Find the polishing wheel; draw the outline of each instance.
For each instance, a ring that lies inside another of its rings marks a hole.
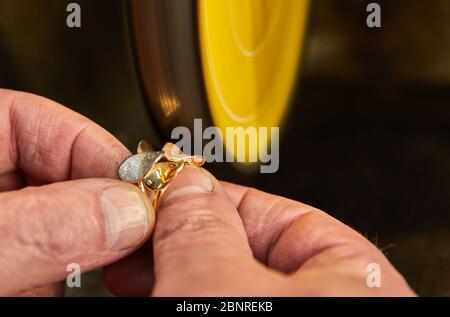
[[[214,125],[225,135],[227,127],[280,127],[290,106],[299,73],[308,4],[308,0],[225,0],[221,1],[209,0],[188,1],[168,0],[135,0],[129,2],[130,19],[137,67],[143,92],[151,115],[163,136],[167,138],[174,127],[182,125],[192,129],[195,117],[203,119],[203,127]],[[247,147],[246,159],[259,150],[260,141],[257,146]],[[226,148],[229,152],[234,153],[234,149]]]

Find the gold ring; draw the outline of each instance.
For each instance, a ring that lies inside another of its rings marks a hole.
[[[190,156],[183,153],[179,147],[171,143],[166,143],[161,151],[156,151],[147,140],[141,140],[138,146],[136,154],[126,159],[120,166],[118,170],[118,174],[121,180],[137,185],[146,194],[150,196],[153,192],[152,204],[155,210],[157,209],[160,196],[167,187],[172,179],[181,172],[186,165],[197,166],[202,166],[205,162],[204,156]]]

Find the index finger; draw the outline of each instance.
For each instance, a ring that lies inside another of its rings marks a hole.
[[[375,254],[380,257],[384,256],[370,242],[357,232],[324,212],[305,204],[282,197],[266,193],[255,189],[229,183],[221,182],[224,188],[238,210],[247,233],[250,245],[256,258],[274,268],[286,272],[294,272],[308,260],[321,253],[343,245],[349,246],[348,250],[365,250],[369,254]]]
[[[42,183],[50,183],[73,179],[97,177],[115,177],[117,166],[129,155],[129,151],[112,135],[96,124],[83,116],[48,99],[30,94],[0,89],[0,144],[2,148],[0,154],[0,184],[5,183],[1,179],[9,176],[17,170],[22,170],[26,178]]]

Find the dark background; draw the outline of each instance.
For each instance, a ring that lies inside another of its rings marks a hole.
[[[296,199],[325,210],[365,235],[379,246],[420,295],[450,295],[450,149],[450,2],[443,0],[416,0],[376,1],[382,5],[382,29],[368,29],[365,24],[367,0],[313,0],[300,81],[291,112],[283,129],[279,173],[272,175],[248,175],[220,166],[212,166],[213,172],[222,178],[233,180]],[[143,136],[155,142],[161,141],[151,124],[141,95],[133,62],[122,0],[75,1],[82,6],[82,29],[68,29],[65,24],[67,0],[0,0],[0,87],[29,91],[51,98],[80,112],[106,128],[132,149]]]

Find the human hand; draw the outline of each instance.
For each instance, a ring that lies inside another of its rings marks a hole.
[[[78,263],[83,271],[88,271],[115,261],[133,251],[149,236],[154,224],[154,213],[148,198],[134,186],[106,178],[116,176],[117,167],[130,153],[122,144],[102,128],[80,115],[49,100],[37,96],[0,89],[0,295],[51,295],[62,294],[62,285],[55,282],[65,279],[67,264]]]
[[[188,167],[172,183],[162,198],[154,240],[154,257],[145,247],[107,268],[105,274],[106,281],[114,292],[125,294],[146,294],[163,295],[414,295],[406,283],[379,251],[359,234],[325,214],[302,204],[240,186],[219,182],[204,170]],[[48,100],[33,95],[0,90],[0,204],[0,295],[13,295],[27,293],[48,295],[61,289],[53,283],[65,278],[68,263],[77,263],[86,271],[116,261],[139,247],[153,229],[154,217],[148,199],[133,186],[112,180],[87,178],[115,176],[117,167],[130,153],[108,133],[85,118]],[[366,287],[367,263],[379,263],[382,270],[382,288]],[[152,271],[156,274],[157,284],[152,288]]]
[[[402,277],[376,247],[355,231],[323,212],[301,203],[246,187],[218,181],[204,169],[188,167],[173,180],[161,199],[153,239],[153,257],[152,245],[148,244],[133,254],[105,268],[104,275],[107,286],[117,295],[192,296],[410,296],[414,294]],[[367,284],[367,266],[371,263],[377,263],[381,269],[381,288],[369,288]]]

